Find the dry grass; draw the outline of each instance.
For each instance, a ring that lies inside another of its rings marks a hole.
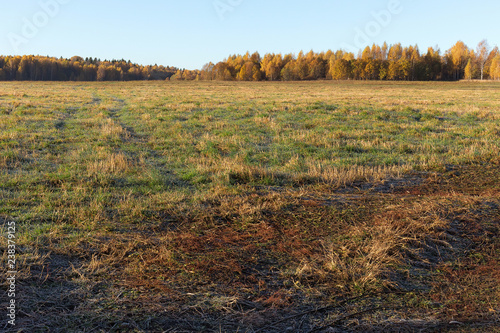
[[[361,182],[379,182],[392,176],[393,177],[399,178],[407,172],[409,171],[409,166],[405,165],[405,166],[362,166],[355,165],[348,167],[341,168],[323,167],[320,163],[316,164],[312,162],[306,162],[307,168],[307,175],[313,179],[320,179],[326,183],[338,187],[342,187]]]
[[[107,118],[104,122],[102,126],[101,132],[103,136],[103,137],[113,139],[118,139],[123,135],[126,133],[126,132],[122,126],[116,123],[113,119]]]
[[[133,165],[131,161],[122,153],[111,153],[103,158],[102,160],[90,161],[87,167],[87,171],[89,176],[111,174],[118,175],[126,173],[130,170]]]

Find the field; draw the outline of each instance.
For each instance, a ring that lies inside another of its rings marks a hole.
[[[0,219],[2,271],[7,273],[7,223],[16,222],[16,297],[18,308],[15,328],[8,325],[2,312],[1,330],[31,332],[299,332],[500,331],[500,83],[488,82],[431,83],[339,82],[326,81],[294,83],[166,82],[115,83],[0,83]],[[1,308],[5,309],[8,301],[6,293],[2,293]]]

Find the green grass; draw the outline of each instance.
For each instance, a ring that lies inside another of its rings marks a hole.
[[[431,326],[453,318],[476,321],[498,315],[498,287],[485,282],[483,293],[470,283],[468,271],[478,272],[493,267],[485,281],[492,281],[498,272],[498,242],[491,240],[498,232],[499,203],[500,109],[499,83],[322,82],[288,83],[164,82],[108,83],[0,83],[0,218],[17,221],[23,305],[22,323],[33,329],[32,317],[55,329],[57,313],[66,313],[59,330],[75,330],[73,319],[82,318],[83,331],[144,331],[149,317],[157,327],[168,326],[157,313],[164,313],[181,332],[184,326],[174,318],[200,320],[195,311],[206,313],[210,323],[223,322],[226,331],[236,330],[226,313],[239,317],[243,327],[258,327],[304,308],[338,301],[339,297],[379,292],[379,300],[365,296],[363,303],[351,303],[353,312],[389,297],[394,290],[414,293],[398,300],[412,305],[413,313],[393,312],[394,317],[427,319]],[[45,296],[63,305],[45,317],[41,307]],[[384,314],[367,314],[360,325],[379,325]],[[244,313],[243,299],[255,303],[259,318]],[[455,295],[445,290],[446,283],[454,283],[469,291]],[[63,296],[71,291],[81,302],[77,305]],[[459,308],[471,301],[470,310]],[[444,251],[441,258],[436,257],[435,250]],[[121,328],[116,322],[131,324]],[[428,304],[441,304],[438,310]]]
[[[83,201],[80,192],[85,188],[90,195],[100,188],[116,197],[138,193],[137,204],[148,207],[151,195],[169,192],[175,197],[189,196],[195,202],[214,193],[234,193],[242,184],[269,186],[336,185],[359,181],[371,181],[413,170],[425,170],[450,164],[459,165],[489,161],[499,156],[499,101],[495,96],[496,83],[481,84],[327,83],[276,84],[186,83],[85,84],[3,84],[1,102],[1,140],[0,162],[3,167],[1,178],[2,188],[12,196],[20,194],[17,189],[37,189],[31,204],[42,204],[52,196],[64,193],[73,204]],[[9,216],[32,221],[32,214],[4,204],[3,209]],[[120,166],[114,167],[115,155],[123,159]],[[37,215],[50,215],[53,208],[49,203],[48,210]],[[352,170],[356,169],[346,178],[345,170]],[[66,211],[68,203],[60,207]]]

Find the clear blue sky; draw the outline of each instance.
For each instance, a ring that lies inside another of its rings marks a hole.
[[[17,0],[3,2],[0,14],[0,55],[28,54],[70,57],[76,55],[106,59],[124,59],[143,64],[161,64],[197,70],[210,61],[217,62],[232,54],[258,51],[262,54],[270,52],[292,53],[313,50],[318,52],[343,48],[352,51],[363,41],[381,44],[386,40],[389,44],[400,42],[405,45],[417,44],[423,52],[430,46],[438,45],[443,52],[459,40],[463,40],[469,47],[475,48],[478,42],[486,38],[491,46],[500,45],[500,0],[476,0],[472,2],[464,0],[322,0],[186,0],[182,1],[156,0],[129,1],[125,0]],[[377,24],[373,15],[399,2],[390,16],[382,16]],[[369,32],[370,36],[360,36],[358,31]],[[49,7],[40,4],[53,2]]]

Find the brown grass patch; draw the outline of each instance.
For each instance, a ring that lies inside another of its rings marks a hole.
[[[111,153],[103,160],[89,162],[87,169],[89,176],[96,175],[103,175],[112,174],[117,175],[125,173],[129,171],[133,167],[133,163],[122,153]]]

